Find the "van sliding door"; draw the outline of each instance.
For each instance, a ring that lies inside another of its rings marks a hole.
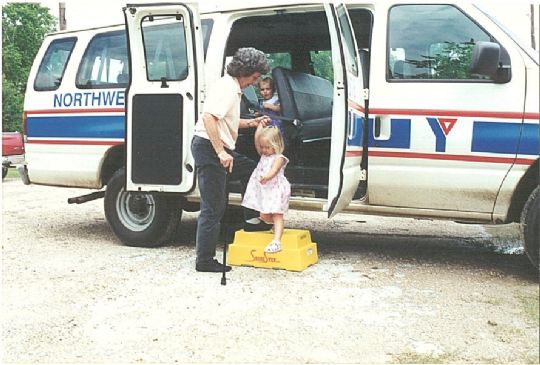
[[[200,23],[197,12],[192,5],[176,4],[162,4],[128,5],[124,10],[125,21],[128,32],[130,63],[130,82],[126,98],[126,160],[127,175],[126,190],[133,191],[189,192],[194,186],[195,180],[193,160],[190,151],[190,142],[199,107],[201,87],[203,58],[202,53],[202,41],[200,37]]]
[[[329,174],[328,201],[326,208],[330,217],[339,212],[350,203],[358,187],[360,181],[366,179],[366,171],[361,169],[364,147],[364,135],[366,126],[367,112],[364,97],[362,67],[356,44],[355,37],[347,11],[343,5],[334,6],[326,3],[325,8],[329,21],[332,46],[332,59],[334,66],[334,99],[332,121],[332,136]]]

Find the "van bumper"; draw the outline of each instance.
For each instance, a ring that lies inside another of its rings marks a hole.
[[[10,167],[15,165],[24,164],[25,162],[25,156],[26,155],[23,154],[19,155],[10,155],[2,156],[2,165],[6,167]]]

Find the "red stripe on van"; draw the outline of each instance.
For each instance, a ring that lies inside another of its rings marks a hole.
[[[111,145],[109,146],[124,144],[124,141],[108,141],[76,140],[36,140],[30,139],[25,143],[36,144],[61,145]]]
[[[51,109],[37,110],[25,111],[24,113],[28,115],[31,114],[57,114],[80,113],[116,113],[125,112],[125,108],[95,108],[91,109]]]
[[[436,160],[459,161],[475,162],[494,163],[514,163],[522,165],[531,165],[535,162],[533,159],[517,158],[515,159],[511,157],[493,157],[483,156],[461,155],[437,154],[406,152],[397,152],[375,151],[368,151],[368,156],[373,157],[407,158],[430,159]],[[346,151],[346,157],[356,157],[361,155],[362,151]]]
[[[533,160],[521,158],[477,156],[467,155],[432,154],[426,153],[404,153],[396,152],[370,151],[368,155],[376,157],[396,157],[409,158],[432,159],[436,160],[459,161],[475,162],[494,163],[504,163],[508,164],[513,163],[527,165],[531,165],[535,162]]]
[[[349,99],[348,102],[348,106],[352,108],[353,109],[357,110],[364,114],[365,114],[365,107]]]
[[[451,110],[441,110],[419,109],[393,109],[371,108],[369,110],[369,114],[388,115],[415,115],[438,116],[476,117],[487,117],[494,118],[517,119],[525,118],[526,119],[540,119],[540,113],[532,113],[512,112],[475,111]]]

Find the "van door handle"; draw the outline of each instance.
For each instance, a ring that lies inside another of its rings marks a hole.
[[[375,138],[379,138],[381,134],[381,119],[378,115],[375,119],[374,130],[374,136]]]
[[[169,88],[169,85],[167,83],[167,79],[166,77],[162,77],[161,80],[161,88]]]

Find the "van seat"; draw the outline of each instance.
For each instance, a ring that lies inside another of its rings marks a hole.
[[[281,67],[277,67],[272,70],[272,75],[278,94],[280,102],[282,116],[289,118],[301,120],[302,124],[299,131],[299,135],[303,142],[308,142],[320,139],[329,139],[331,135],[332,101],[333,97],[333,86],[331,82],[325,79],[305,73],[295,72]]]

